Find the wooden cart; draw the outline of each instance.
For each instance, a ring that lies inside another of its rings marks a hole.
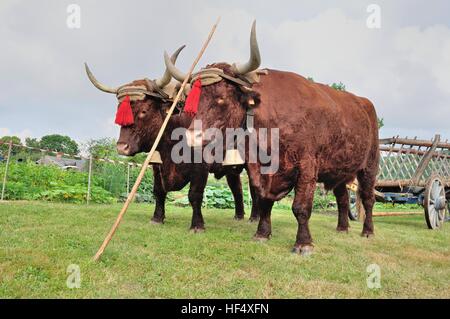
[[[432,141],[396,137],[384,139],[380,139],[380,158],[379,171],[375,188],[377,201],[397,203],[417,203],[423,205],[427,226],[431,229],[441,228],[445,220],[445,212],[450,209],[450,145],[447,141],[441,142],[440,135],[436,135]],[[351,190],[351,207],[350,218],[354,220],[362,217],[364,213],[363,208],[356,196],[357,185],[355,183],[347,187]]]

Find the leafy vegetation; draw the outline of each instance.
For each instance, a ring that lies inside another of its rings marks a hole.
[[[450,276],[448,240],[450,233],[449,223],[441,231],[430,231],[426,227],[423,216],[375,217],[375,238],[360,238],[361,224],[353,221],[348,234],[336,233],[337,216],[313,213],[309,226],[315,241],[315,253],[307,259],[289,252],[298,226],[290,210],[275,208],[272,216],[273,237],[266,243],[255,242],[251,239],[256,229],[255,223],[233,221],[234,210],[203,209],[207,230],[201,234],[193,234],[188,231],[191,215],[190,208],[167,206],[165,225],[153,225],[149,223],[153,209],[151,205],[135,204],[131,206],[115,236],[99,262],[93,262],[92,258],[115,219],[122,205],[81,205],[35,202],[10,202],[0,204],[0,298],[303,298],[307,297],[332,298],[450,298]],[[381,289],[369,289],[366,284],[368,275],[367,266],[375,263],[381,267]],[[78,290],[66,287],[67,270],[71,263],[80,266],[81,286]]]
[[[5,196],[6,200],[42,200],[66,202],[79,203],[85,203],[87,194],[87,184],[88,178],[87,173],[70,170],[65,170],[52,166],[40,166],[32,162],[20,163],[12,162],[9,167],[8,178]],[[94,176],[92,181],[91,194],[91,200],[96,203],[111,203],[116,200],[110,192],[101,187],[102,181],[102,176],[98,177]],[[0,164],[0,169],[3,173],[5,164]]]

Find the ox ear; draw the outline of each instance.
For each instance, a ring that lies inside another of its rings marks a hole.
[[[258,107],[261,101],[260,94],[248,88],[247,88],[240,86],[241,90],[240,99],[241,106],[242,105],[247,108],[253,108]]]

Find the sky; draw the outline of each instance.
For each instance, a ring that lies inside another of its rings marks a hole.
[[[213,62],[235,62],[248,60],[250,26],[253,20],[257,20],[257,33],[262,59],[262,67],[295,72],[321,83],[343,82],[349,92],[369,98],[374,104],[379,117],[384,119],[385,126],[380,130],[380,137],[403,136],[431,139],[438,132],[445,140],[450,137],[450,2],[445,0],[347,1],[325,0],[311,1],[256,1],[170,0],[166,1],[112,0],[39,0],[33,1],[1,0],[0,7],[0,135],[18,135],[21,139],[55,133],[69,136],[80,142],[103,137],[118,137],[119,128],[113,124],[117,101],[114,95],[101,92],[92,86],[85,74],[83,64],[87,61],[98,80],[113,87],[144,77],[155,79],[164,73],[163,50],[173,51],[183,44],[188,45],[176,62],[180,69],[187,70],[197,54],[215,20],[220,16],[221,22],[211,43],[199,64],[199,68]],[[75,3],[80,9],[80,28],[69,28],[67,21],[72,12],[67,7]],[[368,12],[368,6],[375,3],[379,9],[379,28],[368,28],[367,21],[373,11]]]

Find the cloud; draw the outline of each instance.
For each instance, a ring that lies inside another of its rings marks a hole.
[[[448,26],[438,25],[424,28],[414,27],[394,27],[388,23],[380,29],[368,29],[365,24],[365,17],[350,18],[340,9],[330,9],[322,12],[316,16],[300,21],[292,20],[284,21],[277,25],[264,25],[262,33],[265,42],[279,50],[264,50],[266,63],[277,68],[293,70],[305,76],[311,76],[319,82],[329,83],[342,81],[350,92],[370,98],[375,105],[379,116],[385,119],[386,128],[381,131],[385,134],[410,134],[414,132],[420,136],[428,138],[439,132],[449,137],[448,120],[450,116],[450,30]]]
[[[176,63],[185,70],[190,66],[215,19],[221,15],[221,23],[200,65],[221,61],[242,61],[248,59],[248,41],[251,22],[255,17],[264,67],[268,67],[292,71],[325,83],[342,81],[349,91],[367,97],[374,102],[380,117],[386,119],[382,135],[415,135],[429,139],[437,132],[450,138],[448,122],[450,115],[450,31],[448,19],[449,3],[445,1],[434,1],[432,6],[425,2],[415,1],[378,1],[381,7],[382,29],[376,30],[366,28],[366,7],[372,1],[286,1],[281,4],[256,1],[241,1],[213,2],[204,0],[190,1],[96,1],[78,0],[81,10],[81,30],[71,30],[66,27],[66,8],[72,1],[58,1],[44,0],[37,2],[16,0],[0,2],[0,37],[3,42],[0,64],[0,126],[15,132],[32,131],[37,137],[52,133],[68,135],[80,141],[105,136],[118,137],[118,127],[112,123],[117,102],[113,95],[103,93],[93,88],[84,74],[83,62],[87,61],[98,79],[110,85],[119,85],[144,76],[152,78],[159,77],[164,70],[162,55],[164,49],[171,51],[183,43],[188,45]]]
[[[28,137],[32,137],[32,133],[31,130],[27,129],[23,130],[19,132],[12,131],[8,128],[0,127],[0,137],[3,136],[16,136],[20,138],[23,143],[24,143],[26,138]]]

